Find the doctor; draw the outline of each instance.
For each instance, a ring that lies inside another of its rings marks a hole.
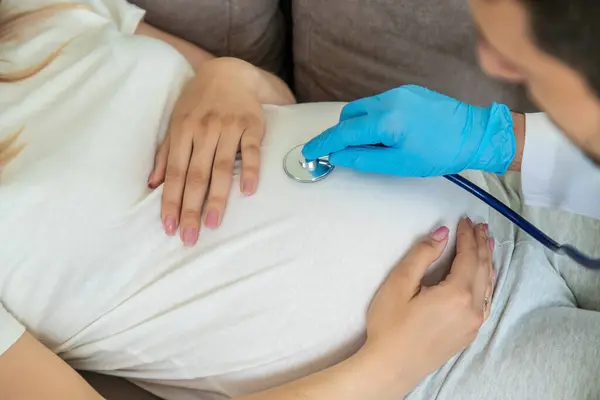
[[[413,177],[425,177],[457,173],[467,169],[474,169],[500,174],[510,170],[521,171],[525,198],[529,205],[550,206],[600,219],[600,106],[600,12],[600,4],[586,0],[470,0],[471,10],[480,34],[478,51],[481,67],[492,77],[526,85],[533,100],[548,114],[521,115],[512,112],[503,104],[493,104],[487,108],[475,107],[420,87],[406,86],[348,104],[342,111],[339,123],[307,144],[303,151],[306,158],[313,159],[329,154],[332,164],[362,171]],[[364,147],[382,143],[383,147]]]

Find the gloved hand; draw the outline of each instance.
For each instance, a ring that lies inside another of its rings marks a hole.
[[[426,177],[458,173],[467,169],[479,170],[501,174],[505,173],[517,152],[510,110],[504,105],[494,104],[488,108],[472,106],[418,86],[404,86],[373,97],[361,99],[346,105],[342,110],[339,123],[307,143],[303,149],[304,157],[311,160],[328,155],[331,164],[361,171],[412,177]]]

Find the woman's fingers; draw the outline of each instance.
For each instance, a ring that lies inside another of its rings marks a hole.
[[[487,320],[491,312],[492,300],[494,289],[495,282],[495,278],[493,277],[488,280],[488,282],[484,296],[483,312],[484,320]]]
[[[490,249],[488,243],[488,224],[480,224],[475,227],[475,233],[477,244],[477,250],[479,263],[479,267],[475,279],[473,288],[474,294],[473,298],[474,302],[474,308],[480,307],[484,312],[489,306],[490,299],[486,295],[490,282],[492,274],[492,259]]]
[[[153,169],[150,174],[148,178],[148,188],[154,189],[164,182],[168,159],[170,146],[170,138],[171,137],[167,136],[162,143],[156,153],[154,163]]]
[[[477,275],[478,267],[478,250],[473,223],[468,217],[459,222],[457,231],[456,246],[456,257],[451,270],[448,280],[454,281],[459,285],[471,289]]]
[[[218,227],[221,222],[229,196],[240,138],[242,134],[243,128],[235,124],[230,124],[227,126],[223,126],[223,132],[219,139],[212,169],[212,175],[209,194],[205,206],[205,225],[209,228],[213,229]]]
[[[197,128],[193,121],[188,117],[174,117],[171,124],[170,131],[168,135],[170,139],[169,152],[164,181],[164,186],[162,198],[161,219],[166,233],[171,236],[175,234],[178,226],[181,212],[181,206],[188,167],[192,151],[192,138]]]
[[[493,258],[495,247],[495,240],[492,238],[488,238],[487,243],[492,259],[487,289],[485,295],[486,303],[484,309],[484,319],[488,318],[491,312],[492,300],[497,278],[497,272],[493,265]]]
[[[210,228],[217,228],[221,223],[231,188],[237,152],[241,147],[242,163],[241,190],[247,195],[253,194],[257,188],[260,160],[260,146],[264,131],[264,123],[258,106],[259,113],[239,113],[217,110],[173,116],[168,136],[157,152],[154,167],[148,179],[148,185],[153,188],[158,186],[164,180],[161,215],[165,232],[169,235],[174,235],[179,227],[180,237],[186,246],[192,246],[197,242],[203,214],[205,214],[204,224]]]
[[[479,310],[483,311],[485,307],[489,306],[490,298],[486,298],[486,294],[492,273],[492,253],[490,250],[488,238],[488,228],[487,224],[482,224],[474,226],[470,219],[464,219],[459,224],[457,238],[457,254],[449,276],[447,280],[455,285],[457,290],[468,296],[474,310]]]
[[[261,120],[249,120],[245,131],[242,136],[240,145],[242,157],[242,170],[240,182],[241,186],[240,190],[243,194],[248,196],[254,194],[258,184],[260,164],[260,147],[264,133],[264,122]]]
[[[193,246],[197,241],[200,228],[200,224],[204,202],[210,184],[214,157],[221,133],[222,126],[219,119],[207,114],[201,121],[201,132],[194,135],[193,144],[193,152],[190,160],[186,179],[181,212],[180,235],[183,242],[186,246]]]

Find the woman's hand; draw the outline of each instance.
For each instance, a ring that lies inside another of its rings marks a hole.
[[[378,358],[387,364],[390,368],[382,368],[382,373],[392,374],[390,380],[397,379],[403,386],[403,390],[409,390],[453,356],[467,347],[475,338],[481,325],[489,315],[495,275],[492,265],[494,241],[488,237],[488,229],[486,224],[474,226],[468,218],[459,224],[457,239],[457,254],[448,277],[436,286],[427,288],[420,285],[427,268],[441,255],[447,243],[448,228],[441,228],[425,240],[417,244],[395,268],[380,289],[370,308],[368,316],[367,341],[361,352],[374,352],[373,359]]]
[[[475,338],[480,327],[489,314],[495,276],[492,266],[493,240],[488,238],[487,225],[473,226],[468,218],[458,225],[457,254],[448,277],[439,285],[429,288],[422,287],[421,282],[427,269],[442,253],[447,243],[449,230],[444,227],[431,234],[430,238],[417,243],[391,273],[374,298],[368,314],[366,343],[356,354],[341,363],[312,375],[266,391],[243,397],[235,400],[291,400],[299,399],[316,400],[334,399],[357,400],[375,399],[382,400],[396,400],[404,397],[426,376],[469,345]]]
[[[243,61],[230,58],[222,58],[206,62],[198,69],[196,78],[188,84],[175,107],[167,136],[156,154],[155,165],[148,182],[150,187],[156,187],[164,181],[161,217],[167,235],[174,235],[179,227],[181,238],[186,246],[194,246],[198,238],[203,210],[205,214],[204,224],[210,228],[217,228],[222,220],[230,190],[236,156],[241,151],[242,170],[239,189],[246,195],[252,195],[256,190],[259,178],[260,146],[265,127],[261,104],[261,93],[266,92],[277,100],[278,91],[263,87],[270,85],[264,77],[266,73]],[[290,96],[289,91],[284,91],[280,97]]]

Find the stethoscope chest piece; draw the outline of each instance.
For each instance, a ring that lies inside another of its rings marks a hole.
[[[284,159],[283,166],[285,173],[292,179],[298,182],[305,183],[310,183],[319,181],[323,179],[333,171],[335,167],[328,162],[327,158],[323,158],[311,161],[308,161],[303,157],[302,152],[303,145],[299,145],[288,152]]]

